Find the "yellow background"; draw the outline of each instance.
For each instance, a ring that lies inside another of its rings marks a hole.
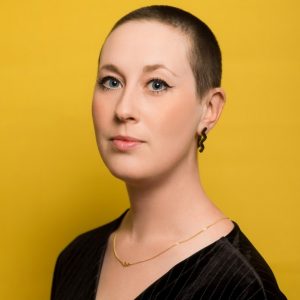
[[[128,206],[125,186],[109,173],[99,157],[94,136],[91,113],[91,101],[99,49],[104,38],[115,21],[128,11],[147,4],[170,4],[186,9],[204,20],[214,31],[222,47],[224,68],[223,85],[227,93],[227,104],[219,124],[209,135],[204,152],[200,159],[202,178],[208,194],[230,218],[236,221],[272,267],[281,288],[291,300],[300,298],[299,185],[299,141],[300,117],[299,80],[300,60],[299,21],[299,1],[281,1],[241,0],[165,1],[19,1],[1,1],[0,8],[0,65],[0,229],[0,299],[48,299],[55,260],[62,248],[79,233],[98,226],[118,216]]]

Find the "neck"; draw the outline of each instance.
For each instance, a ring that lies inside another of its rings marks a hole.
[[[144,240],[157,239],[169,236],[170,238],[174,237],[185,236],[190,233],[197,231],[201,226],[205,226],[216,218],[222,216],[221,212],[216,208],[206,195],[201,185],[197,163],[186,166],[185,171],[181,168],[168,176],[165,176],[157,182],[149,184],[140,184],[136,185],[126,184],[131,206],[130,210],[124,219],[121,230],[126,230],[131,239],[142,242]]]

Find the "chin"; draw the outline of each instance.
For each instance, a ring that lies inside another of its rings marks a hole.
[[[141,187],[144,186],[148,186],[155,183],[161,181],[161,177],[159,173],[159,168],[153,166],[156,164],[147,164],[144,159],[142,162],[138,161],[126,161],[122,160],[114,161],[109,161],[105,163],[107,168],[113,176],[121,180],[125,183],[132,186],[137,186]]]
[[[142,175],[140,172],[135,172],[132,170],[116,168],[109,168],[109,170],[113,176],[123,181],[127,184],[134,185],[140,185],[151,180],[151,177],[147,176],[144,171]]]
[[[112,158],[111,156],[107,159],[104,158],[106,157],[102,157],[104,163],[113,176],[124,181],[135,181],[140,179],[141,178],[145,177],[145,176],[147,172],[145,172],[145,165],[141,162],[136,159],[133,159],[129,157],[116,157]]]

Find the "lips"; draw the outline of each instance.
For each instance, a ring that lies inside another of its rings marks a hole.
[[[131,142],[143,142],[143,141],[133,137],[128,136],[116,135],[118,136],[114,136],[114,137],[110,139],[113,140],[119,140]]]
[[[123,136],[119,135],[117,136],[113,136],[115,137],[111,138],[112,143],[115,148],[120,151],[126,151],[135,148],[143,143],[144,141],[138,139],[133,137],[127,136]]]

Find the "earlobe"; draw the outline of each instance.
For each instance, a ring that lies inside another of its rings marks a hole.
[[[200,122],[199,123],[197,130],[198,134],[201,134],[202,130],[206,127],[207,128],[207,132],[211,130],[215,125],[219,119],[221,115],[226,99],[226,97],[225,93],[223,89],[218,87],[219,88],[214,88],[210,90],[202,100],[203,102],[203,114]]]

